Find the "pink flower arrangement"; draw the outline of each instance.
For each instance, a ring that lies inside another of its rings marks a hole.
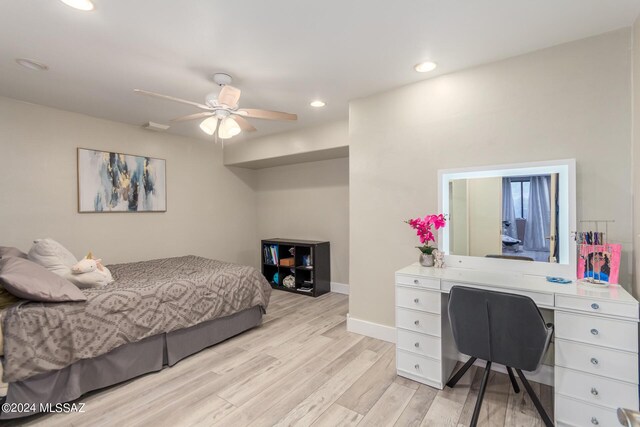
[[[410,225],[411,228],[415,230],[422,246],[416,247],[424,253],[430,255],[435,248],[429,245],[429,242],[435,242],[436,240],[433,229],[437,230],[443,228],[446,224],[446,217],[442,214],[435,214],[431,215],[427,215],[423,218],[419,218],[411,219],[405,222]]]

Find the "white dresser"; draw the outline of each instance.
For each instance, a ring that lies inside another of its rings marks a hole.
[[[448,291],[455,285],[477,287],[530,296],[540,308],[554,311],[554,326],[555,358],[553,368],[555,399],[555,424],[561,426],[619,426],[616,415],[617,407],[639,410],[638,328],[639,312],[638,302],[620,286],[597,289],[575,284],[564,285],[548,283],[544,277],[513,273],[499,273],[476,270],[449,268],[442,269],[426,268],[416,263],[396,272],[396,325],[397,369],[398,375],[438,388],[443,388],[461,356],[456,350],[449,324],[447,311]]]

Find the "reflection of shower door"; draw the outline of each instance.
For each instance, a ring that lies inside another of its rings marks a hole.
[[[550,178],[550,235],[548,238],[550,242],[549,262],[555,263],[559,262],[556,257],[557,233],[558,226],[557,225],[557,207],[558,199],[557,201],[558,179],[558,174],[551,174]]]

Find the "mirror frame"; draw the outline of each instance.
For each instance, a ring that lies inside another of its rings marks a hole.
[[[513,272],[543,276],[559,276],[573,280],[576,280],[576,243],[572,234],[576,229],[576,166],[575,159],[565,159],[560,160],[486,166],[443,170],[438,170],[438,212],[449,215],[449,182],[454,179],[482,178],[508,176],[535,175],[558,173],[560,214],[558,218],[558,241],[560,253],[560,259],[567,259],[567,264],[499,259],[471,256],[453,255],[449,253],[449,225],[438,231],[438,247],[445,252],[445,262],[448,267]]]

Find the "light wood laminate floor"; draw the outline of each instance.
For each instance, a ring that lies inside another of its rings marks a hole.
[[[346,332],[347,296],[331,293],[316,299],[274,290],[268,312],[261,326],[183,360],[174,366],[88,395],[77,401],[86,403],[84,414],[41,415],[6,425],[53,426],[183,426],[274,426],[464,426],[469,425],[483,370],[473,367],[454,389],[437,390],[395,375],[395,347],[389,343]],[[505,374],[492,373],[483,406],[479,426],[543,426],[526,393],[515,394]],[[551,417],[552,388],[532,383]]]

